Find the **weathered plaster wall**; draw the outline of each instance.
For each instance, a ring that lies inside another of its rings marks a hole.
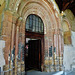
[[[5,41],[1,40],[0,41],[0,63],[1,71],[3,71],[3,67],[5,64],[4,54],[3,49],[5,46]]]
[[[72,44],[70,45],[64,45],[64,56],[63,63],[66,71],[69,70],[73,70],[74,67],[75,69],[75,32],[71,31],[72,36],[71,34]]]
[[[72,66],[73,62],[75,63],[74,61],[75,57],[75,47],[74,47],[71,45],[64,45],[64,55],[63,59],[64,69],[65,71],[69,71],[72,70]],[[74,65],[73,64],[73,66],[74,66]]]
[[[68,9],[64,11],[64,17],[63,17],[62,25],[63,25],[63,32],[64,32],[64,53],[63,53],[64,57],[63,57],[63,65],[64,65],[64,68],[66,72],[67,70],[73,70],[73,68],[75,68],[75,21],[74,21],[75,18],[72,12],[71,12],[71,10]],[[64,21],[66,21],[64,22]],[[65,23],[65,22],[67,22]]]

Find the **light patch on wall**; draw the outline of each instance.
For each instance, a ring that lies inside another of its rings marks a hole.
[[[2,12],[5,6],[5,1],[0,7],[0,14],[2,14]]]
[[[4,2],[4,0],[0,0],[0,4],[1,6]]]
[[[64,33],[65,31],[69,31],[69,27],[67,22],[65,20],[62,24]]]

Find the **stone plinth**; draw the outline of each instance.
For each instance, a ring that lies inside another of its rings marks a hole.
[[[17,72],[20,73],[21,73],[21,62],[18,62],[17,68]]]
[[[5,41],[1,40],[0,40],[0,63],[1,71],[3,71],[3,65],[5,65],[5,60],[3,54],[3,49],[5,46]]]
[[[8,65],[4,65],[3,67],[4,75],[9,75],[9,66]]]
[[[23,61],[21,63],[21,72],[24,72],[25,70],[25,65]]]

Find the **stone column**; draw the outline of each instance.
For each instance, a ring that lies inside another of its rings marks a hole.
[[[59,57],[58,56],[59,64],[59,69],[61,72],[62,63],[61,59],[62,61],[61,49],[61,42],[62,44],[61,39],[61,32],[59,28],[58,33],[58,51],[59,55],[58,53]]]
[[[63,62],[63,58],[64,48],[64,43],[63,32],[61,30],[61,63],[62,67],[61,65],[61,70],[64,70]]]
[[[57,63],[57,60],[56,49],[57,40],[56,33],[54,33],[54,68],[56,72]]]
[[[57,71],[57,61],[58,49],[58,43],[57,40],[58,42],[57,38],[58,40],[57,35],[57,29],[54,29],[53,34],[53,63],[54,71]]]
[[[16,30],[15,39],[15,59],[14,64],[15,68],[15,72],[17,72],[17,59],[18,47],[18,36],[19,26],[16,26]]]
[[[61,70],[62,63],[61,58],[62,60],[61,51],[61,35],[59,33],[59,70]]]
[[[53,27],[52,32],[52,42],[53,40],[52,47],[52,71],[55,71],[55,65],[54,54],[54,37],[55,29]]]
[[[11,53],[14,47],[14,42],[15,30],[15,24],[13,22],[12,26],[11,35],[11,42],[10,55],[10,64],[9,62],[10,66],[10,69],[12,69],[12,58],[11,60],[12,56],[12,53]]]
[[[57,61],[58,59],[58,65],[60,71],[60,45],[59,41],[60,43],[59,36],[59,28],[58,30],[58,34],[57,32],[58,38],[58,56]]]
[[[21,20],[19,19],[17,19],[16,23],[16,27],[15,40],[15,63],[14,61],[15,69],[15,75],[17,72],[17,61],[18,55],[17,57],[18,51],[18,45],[19,39],[18,41],[19,35],[19,27]]]
[[[58,39],[59,41],[58,34],[58,30],[56,29],[55,33],[56,31],[56,58],[55,63],[56,61],[55,65],[56,63],[56,71],[59,71],[59,43]]]
[[[24,72],[25,70],[25,58],[24,53],[25,41],[25,21],[22,21],[21,26],[22,24],[21,30],[22,36],[21,40],[22,44],[22,54],[21,67],[21,72]]]

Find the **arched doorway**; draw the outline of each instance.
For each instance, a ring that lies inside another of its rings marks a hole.
[[[25,33],[26,25],[25,26],[26,22],[27,16],[31,14],[35,14],[39,16],[42,20],[44,24],[44,33],[43,37],[44,37],[44,42],[42,42],[41,41],[42,46],[41,44],[42,48],[41,51],[42,53],[41,52],[42,56],[41,54],[42,58],[41,56],[42,60],[41,59],[42,64],[41,65],[42,71],[50,72],[51,71],[55,71],[59,69],[59,66],[63,65],[61,64],[63,63],[59,64],[60,62],[59,58],[62,57],[61,49],[63,52],[62,42],[61,27],[59,15],[59,10],[58,12],[56,8],[53,7],[55,6],[53,2],[50,2],[46,0],[25,0],[24,3],[23,1],[21,5],[20,3],[19,10],[17,11],[22,17],[22,24],[21,22],[22,26],[22,35],[23,33],[22,38],[23,38],[22,40],[24,45],[24,41],[26,41],[25,38],[28,39],[26,38],[31,39],[40,39],[43,41],[43,39],[41,39],[41,36],[39,35],[43,35],[37,32],[30,32],[33,30],[27,31],[28,32],[28,36],[27,37],[27,33]],[[36,34],[40,34],[35,36],[37,36],[37,38],[34,37],[34,33]],[[52,54],[52,55],[51,57],[50,55],[50,51]],[[58,59],[55,59],[54,59],[53,55],[54,56],[56,56],[54,57]],[[31,38],[29,35],[32,35]],[[54,49],[56,49],[55,51],[54,53]],[[51,52],[50,50],[51,48]],[[44,43],[44,46],[43,45]],[[44,50],[43,48],[44,47]]]
[[[31,14],[27,17],[25,27],[26,25],[25,29],[26,27],[25,32],[25,41],[26,39],[25,43],[26,47],[25,45],[25,64],[26,62],[25,66],[26,64],[25,69],[28,70],[34,69],[37,70],[41,70],[42,58],[42,53],[44,45],[43,46],[44,40],[43,42],[44,38],[44,25],[42,20],[39,16],[32,14]]]

